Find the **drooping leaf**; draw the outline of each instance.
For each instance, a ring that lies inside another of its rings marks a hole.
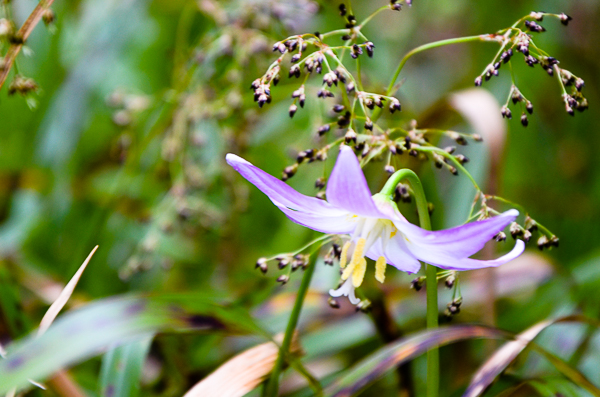
[[[108,351],[103,357],[100,378],[100,395],[104,397],[134,397],[139,395],[139,384],[144,362],[149,350],[154,335],[152,334],[123,345],[118,346]]]
[[[42,336],[32,335],[6,346],[7,358],[0,361],[0,393],[6,393],[14,387],[25,387],[30,379],[41,381],[58,370],[84,360],[118,344],[126,343],[160,331],[210,330],[227,329],[232,331],[255,332],[248,325],[250,321],[242,322],[237,320],[236,316],[240,317],[235,310],[226,309],[216,304],[205,301],[191,302],[192,310],[181,302],[190,301],[190,295],[165,297],[145,297],[131,295],[115,298],[99,300],[71,313],[66,314],[60,318]]]
[[[268,342],[254,347],[247,350],[234,357],[222,365],[204,379],[198,383],[183,396],[188,397],[219,396],[241,397],[245,395],[256,387],[265,379],[273,369],[276,360],[279,353],[279,346],[273,342]],[[290,349],[291,353],[296,353],[300,351],[300,346],[295,336]],[[276,341],[280,343],[283,339],[283,335],[279,335]]]
[[[591,320],[581,316],[570,316],[551,320],[546,320],[538,323],[516,336],[515,340],[508,342],[495,352],[480,368],[473,377],[463,397],[475,397],[480,396],[505,369],[533,340],[541,332],[548,327],[559,322],[570,322],[577,321],[589,323]],[[600,395],[600,391],[580,373],[561,360],[545,350],[538,348],[538,350],[545,356],[565,375],[576,382],[582,382],[581,386],[587,389],[595,395]]]
[[[367,386],[398,365],[422,354],[434,346],[439,346],[466,339],[485,338],[500,338],[507,335],[496,329],[480,326],[456,326],[452,327],[443,327],[438,329],[422,331],[404,338],[386,346],[374,353],[343,373],[341,377],[325,390],[325,395],[339,397],[355,395]]]

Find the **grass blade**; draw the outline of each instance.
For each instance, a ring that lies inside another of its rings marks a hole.
[[[203,304],[203,310],[194,311],[195,315],[183,309],[181,305],[159,297],[143,297],[130,295],[96,301],[78,310],[66,314],[56,321],[51,328],[41,336],[33,334],[6,347],[8,357],[0,362],[0,393],[6,393],[14,387],[20,388],[28,385],[28,379],[43,380],[56,371],[95,355],[112,346],[145,337],[152,333],[171,330],[208,329],[225,329],[226,325],[219,316],[212,316],[213,312],[219,312],[219,306]]]
[[[148,353],[154,335],[152,334],[132,342],[116,347],[107,352],[103,358],[100,379],[100,395],[106,397],[134,397],[139,395],[139,384],[144,362]]]
[[[582,316],[570,316],[551,320],[546,320],[538,323],[516,336],[516,340],[508,342],[495,352],[480,368],[473,377],[469,386],[462,397],[479,397],[506,368],[533,340],[541,332],[549,326],[559,322],[583,322],[592,323],[597,325],[597,321],[586,318]],[[567,377],[587,380],[584,376],[563,362],[564,365],[557,365],[555,361],[550,360],[560,370],[562,369]],[[599,390],[588,381],[586,385],[596,391]],[[553,355],[543,350],[543,354],[548,358]],[[562,362],[558,357],[552,357]]]
[[[38,335],[45,333],[67,302],[71,296],[80,278],[91,259],[98,248],[97,244],[75,274],[67,284],[58,297],[49,308],[42,319],[38,331]]]
[[[419,332],[388,345],[360,362],[348,370],[336,381],[326,389],[325,395],[339,397],[355,395],[387,372],[400,364],[410,360],[424,353],[434,346],[440,346],[461,340],[479,338],[500,338],[505,337],[505,333],[495,329],[481,326],[457,326],[453,327],[445,327]]]

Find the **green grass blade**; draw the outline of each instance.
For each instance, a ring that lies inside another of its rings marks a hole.
[[[104,397],[135,397],[139,395],[139,384],[144,362],[148,353],[154,335],[152,334],[129,343],[114,348],[107,352],[103,357],[100,378],[100,395]]]
[[[196,329],[209,330],[229,328],[228,318],[225,322],[213,312],[224,312],[216,305],[196,305],[197,311],[191,312],[183,309],[176,299],[166,299],[158,297],[128,296],[99,300],[80,309],[62,316],[42,335],[38,337],[34,333],[6,347],[7,353],[6,359],[0,361],[0,393],[6,393],[14,387],[20,388],[29,385],[28,379],[42,381],[58,370],[69,366],[105,351],[109,347],[137,340],[155,332]]]

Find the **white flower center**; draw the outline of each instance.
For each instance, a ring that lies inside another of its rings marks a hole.
[[[381,239],[381,251],[376,263],[376,279],[382,283],[385,278],[386,259],[383,255],[389,241],[398,231],[390,219],[360,217],[356,217],[357,226],[352,236],[351,240],[344,245],[340,261],[340,267],[344,270],[342,274],[342,280],[348,280],[352,275],[352,283],[354,287],[359,287],[362,283],[366,270],[366,264],[365,255],[374,244]],[[348,263],[349,256],[351,258]]]

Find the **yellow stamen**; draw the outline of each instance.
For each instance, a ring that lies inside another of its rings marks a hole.
[[[358,264],[355,268],[352,275],[352,282],[354,287],[357,288],[362,284],[365,275],[367,264],[367,263],[364,257],[362,257]]]
[[[387,266],[385,257],[381,256],[377,259],[375,267],[375,277],[379,282],[383,283],[385,279],[385,275],[386,267]]]
[[[340,268],[345,268],[347,263],[347,254],[351,244],[350,240],[349,242],[346,242],[343,247],[342,250],[340,258]]]
[[[352,257],[351,262],[350,264],[355,266],[359,264],[360,261],[364,256],[363,252],[365,247],[366,241],[364,238],[359,238],[356,244]]]
[[[354,268],[355,270],[356,264],[353,262],[351,262],[344,270],[341,276],[342,280],[347,280],[352,273],[353,275]]]

